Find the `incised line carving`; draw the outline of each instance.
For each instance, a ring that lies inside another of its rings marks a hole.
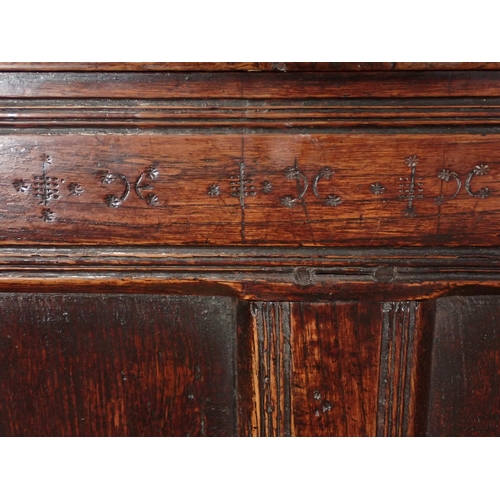
[[[312,187],[313,192],[316,197],[321,200],[324,200],[328,206],[336,207],[342,203],[341,197],[333,194],[330,194],[325,197],[321,196],[318,191],[318,184],[321,179],[329,180],[333,177],[334,173],[332,169],[328,167],[323,167],[314,179]]]
[[[416,174],[417,166],[420,160],[416,154],[405,158],[404,162],[411,169],[410,177],[400,178],[400,181],[406,181],[409,183],[407,187],[403,184],[400,184],[400,193],[399,200],[407,200],[407,205],[403,213],[408,217],[416,217],[416,212],[414,202],[417,199],[423,198],[423,183],[421,182],[422,178],[417,178]]]
[[[124,204],[133,192],[150,207],[156,207],[161,203],[155,191],[155,182],[159,176],[159,169],[152,165],[138,176],[134,183],[123,173],[100,170],[101,185],[122,184],[122,191],[106,195],[105,200],[108,207],[117,208]],[[296,156],[292,165],[284,169],[285,179],[296,182],[297,190],[296,194],[288,194],[279,198],[279,202],[288,209],[304,202],[310,186],[314,196],[324,204],[331,207],[338,207],[343,201],[339,195],[332,193],[324,195],[322,181],[330,181],[335,173],[332,168],[326,166],[320,169],[310,182],[306,174],[302,173]],[[43,207],[41,217],[44,222],[55,222],[56,215],[49,206],[62,198],[61,189],[64,179],[49,175],[48,170],[52,163],[52,156],[44,155],[41,175],[33,175],[31,180],[18,178],[11,182],[16,191],[23,194],[30,194],[39,200],[38,204]],[[455,187],[451,195],[441,194],[433,199],[435,204],[439,206],[456,199],[463,186],[468,195],[474,198],[487,199],[493,191],[490,187],[473,188],[474,178],[490,174],[490,166],[485,163],[479,163],[462,178],[458,173],[448,168],[440,169],[437,174],[438,179],[446,183],[453,182]],[[239,162],[238,173],[229,178],[229,195],[238,199],[243,214],[246,207],[246,198],[261,193],[268,196],[274,190],[274,186],[268,179],[257,184],[254,180],[254,176],[249,174],[245,162]],[[423,179],[417,175],[417,167],[420,161],[418,155],[410,155],[403,160],[411,171],[408,177],[400,177],[399,194],[398,199],[407,203],[403,212],[406,217],[413,217],[417,215],[415,201],[424,197]],[[81,196],[86,192],[79,182],[71,182],[68,186],[68,196]],[[208,186],[206,193],[211,198],[220,197],[223,191],[221,184],[216,182]],[[370,192],[376,196],[384,195],[388,191],[381,182],[374,182],[369,185]],[[242,223],[243,231],[245,222],[243,216]]]
[[[244,162],[240,162],[238,168],[238,174],[230,176],[229,187],[229,194],[233,197],[238,198],[240,206],[243,210],[246,207],[245,198],[249,196],[256,196],[259,190],[255,183],[252,175],[247,173],[247,166]],[[214,198],[220,197],[223,191],[220,183],[213,183],[208,186],[206,193],[209,197]],[[273,187],[271,181],[266,180],[261,183],[260,190],[264,194],[268,194],[272,192]]]
[[[134,189],[138,197],[146,202],[149,206],[154,207],[159,205],[159,197],[154,193],[143,194],[144,191],[151,191],[155,188],[151,183],[155,181],[159,176],[159,170],[153,165],[148,169],[139,175],[135,183],[133,183]],[[111,194],[106,196],[105,200],[108,206],[112,208],[116,208],[122,205],[127,199],[131,192],[132,184],[125,175],[118,173],[113,173],[109,171],[101,171],[99,174],[101,178],[101,183],[103,186],[108,185],[118,180],[122,182],[124,186],[124,191],[120,194]]]
[[[280,199],[281,204],[288,208],[292,208],[298,203],[303,202],[305,196],[309,186],[309,183],[306,175],[301,172],[299,168],[297,158],[295,158],[293,166],[287,167],[285,169],[285,177],[289,180],[295,180],[299,186],[299,192],[297,196],[287,195],[281,198]],[[315,197],[321,200],[328,206],[336,207],[342,203],[342,200],[340,196],[334,194],[330,194],[325,197],[321,196],[318,189],[318,185],[321,179],[329,180],[333,177],[334,171],[329,167],[323,167],[318,174],[314,177],[312,185],[312,190]]]
[[[438,174],[438,178],[448,183],[452,179],[456,180],[457,187],[455,191],[449,200],[445,200],[444,195],[440,195],[434,199],[437,205],[442,205],[446,201],[450,201],[454,199],[458,194],[461,188],[462,184],[459,176],[457,173],[447,169],[442,169]]]
[[[489,172],[489,165],[481,163],[473,168],[467,175],[465,181],[465,189],[468,195],[475,198],[485,199],[489,197],[492,191],[489,187],[483,187],[476,191],[473,190],[471,184],[474,177],[479,176],[486,176]],[[438,178],[446,182],[451,180],[455,180],[457,186],[455,192],[447,199],[445,199],[444,195],[440,195],[434,200],[437,205],[442,205],[446,202],[451,201],[457,197],[462,187],[462,182],[458,173],[455,172],[448,169],[443,169],[438,172]]]
[[[474,176],[483,176],[488,174],[489,170],[489,165],[485,164],[479,164],[474,167],[468,175],[465,182],[465,188],[467,192],[470,196],[484,199],[488,197],[492,191],[489,187],[484,187],[480,189],[476,192],[472,190],[471,186],[471,182]]]
[[[308,189],[309,184],[307,178],[299,169],[297,158],[295,158],[294,165],[285,168],[285,176],[288,180],[297,181],[298,184],[302,182],[302,188],[300,190],[298,195],[294,197],[293,195],[287,195],[281,198],[280,199],[281,204],[288,208],[292,208],[298,203],[302,201]]]

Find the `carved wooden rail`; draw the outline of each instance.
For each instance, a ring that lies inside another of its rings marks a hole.
[[[103,243],[103,230],[107,241],[166,244],[245,245],[333,245],[380,246],[464,244],[490,246],[498,244],[500,232],[497,214],[499,210],[500,177],[496,159],[496,143],[484,138],[457,136],[440,139],[364,137],[299,136],[247,137],[243,138],[190,136],[188,145],[184,137],[158,136],[117,136],[99,139],[103,146],[91,149],[96,137],[62,135],[48,138],[4,137],[4,169],[12,162],[17,167],[10,179],[5,176],[0,184],[0,195],[10,201],[8,210],[9,226],[2,239],[10,244],[19,242],[27,220],[39,230],[38,238],[55,243]],[[52,229],[37,224],[37,220],[58,225],[57,239],[51,239]],[[403,156],[398,151],[403,148],[423,153]],[[241,157],[233,148],[244,143],[246,150]],[[443,151],[448,155],[443,168]]]

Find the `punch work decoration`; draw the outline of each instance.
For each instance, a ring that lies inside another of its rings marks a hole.
[[[38,200],[38,205],[42,207],[40,212],[43,222],[54,222],[57,218],[56,213],[51,209],[54,202],[61,200],[62,196],[61,189],[66,180],[49,174],[48,172],[52,163],[52,157],[44,154],[42,167],[40,175],[33,175],[32,180],[20,179],[14,179],[13,186],[17,192],[32,196]],[[80,184],[72,182],[68,185],[69,191],[69,196],[77,195],[79,196],[83,194],[84,190]]]

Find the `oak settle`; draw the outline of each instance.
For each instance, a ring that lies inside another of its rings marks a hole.
[[[494,324],[500,280],[500,63],[0,63],[0,307],[0,434],[20,436],[324,436],[500,435],[500,345]]]

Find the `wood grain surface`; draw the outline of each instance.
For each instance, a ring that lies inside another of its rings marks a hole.
[[[260,436],[363,436],[376,435],[377,404],[380,345],[380,335],[376,333],[383,326],[376,321],[381,319],[381,304],[330,303],[326,304],[275,302],[254,302],[240,305],[239,316],[245,326],[242,340],[247,349],[240,351],[239,362],[240,369],[253,375],[244,378],[252,389],[243,393],[240,408],[241,435]]]
[[[203,245],[357,246],[430,246],[443,245],[494,246],[499,244],[500,176],[499,143],[495,136],[467,135],[439,136],[425,135],[238,135],[12,135],[0,137],[1,170],[0,193],[0,217],[3,229],[0,239],[3,244],[93,244]]]
[[[0,434],[22,436],[357,436],[498,435],[498,344],[495,330],[500,284],[500,65],[489,63],[0,63],[0,428]]]
[[[291,343],[290,302],[252,302],[250,303],[240,303],[238,311],[238,321],[240,328],[238,339],[238,375],[240,434],[246,436],[292,436],[291,369],[292,358]]]
[[[292,420],[293,434],[300,436],[373,436],[376,432],[377,401],[380,347],[381,315],[382,309],[379,304],[356,303],[346,304],[323,304],[297,303],[292,306],[292,393],[293,415]]]
[[[369,131],[373,133],[389,133],[395,130],[417,133],[425,131],[435,133],[464,133],[464,126],[469,131],[479,130],[494,133],[500,121],[500,99],[494,96],[434,97],[381,97],[371,96],[356,98],[335,97],[325,98],[310,98],[306,95],[291,97],[285,94],[274,98],[243,97],[194,98],[146,98],[139,92],[131,98],[75,98],[65,94],[58,98],[17,97],[0,99],[0,127],[11,133],[20,132],[24,129],[33,129],[39,133],[46,129],[54,129],[61,133],[82,131],[88,133],[90,129],[117,131],[124,133],[156,132],[183,133],[198,131],[205,133],[258,132],[294,132],[327,130],[331,133]]]
[[[382,335],[380,357],[380,369],[378,401],[377,436],[425,436],[427,428],[427,424],[432,347],[432,332],[435,322],[435,301],[420,302],[407,301],[405,302],[388,302],[383,304]]]
[[[405,248],[401,249],[379,248],[298,248],[156,247],[130,246],[110,247],[74,246],[68,247],[19,246],[15,247],[0,247],[0,292],[107,292],[185,294],[231,296],[246,300],[299,300],[328,302],[333,300],[402,301],[427,299],[451,295],[498,294],[500,279],[500,251],[495,248]]]
[[[174,99],[249,98],[253,99],[292,98],[308,99],[321,98],[460,97],[500,97],[500,71],[496,71],[406,71],[280,72],[222,72],[218,73],[202,72],[80,72],[76,71],[64,72],[0,72],[0,95],[4,98],[135,98],[150,99],[161,98]]]
[[[432,371],[428,425],[428,436],[500,436],[500,338],[497,321],[500,310],[500,298],[491,296],[476,296],[474,297],[449,297],[437,301],[432,362]]]
[[[235,335],[235,305],[232,299],[128,295],[0,294],[2,317],[0,324],[0,435],[7,436],[215,436],[236,435],[237,429],[234,379]]]
[[[83,62],[0,62],[0,71],[79,71],[83,72],[122,71],[140,72],[149,71],[205,71],[209,72],[230,71],[272,71],[276,72],[299,71],[387,71],[402,70],[406,71],[459,70],[500,70],[500,64],[493,62],[482,63],[478,62],[372,62],[365,63],[345,62],[340,63],[332,62],[210,62],[104,62],[97,63]]]

